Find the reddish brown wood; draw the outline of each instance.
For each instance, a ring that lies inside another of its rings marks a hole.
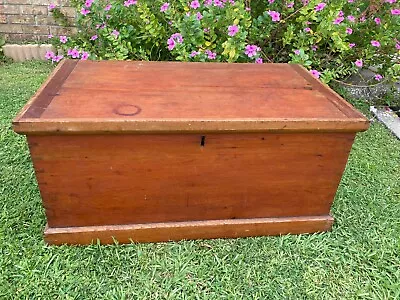
[[[14,120],[14,128],[16,132],[33,134],[58,133],[88,133],[121,132],[130,133],[153,132],[209,132],[232,131],[248,132],[283,131],[349,131],[356,132],[368,128],[368,121],[340,97],[318,82],[300,67],[284,64],[266,64],[262,65],[248,64],[149,62],[120,62],[116,61],[86,62],[79,62],[71,72],[71,64],[68,60],[47,85],[57,85],[58,93],[51,93],[51,103],[45,89],[37,98],[46,98],[46,106],[39,100],[32,102],[27,112]],[[38,110],[42,112],[39,120],[28,112]],[[60,78],[65,78],[64,84],[58,88]]]
[[[334,134],[223,134],[205,135],[205,145],[201,146],[201,135],[125,135],[95,136],[28,136],[31,153],[50,227],[90,226],[99,225],[222,219],[324,215],[328,214],[355,135],[338,133]]]
[[[314,232],[328,230],[333,222],[329,212],[356,133],[368,128],[368,120],[328,87],[314,78],[301,66],[282,64],[246,64],[147,62],[81,62],[64,61],[15,119],[13,123],[15,132],[26,133],[49,227],[46,231],[46,240],[50,243],[88,243],[98,238],[104,243],[110,243],[112,235],[122,242],[137,241],[142,242],[221,237],[232,237]]]
[[[330,230],[333,222],[333,218],[328,216],[297,217],[277,218],[248,219],[183,222],[160,223],[146,224],[82,227],[52,228],[47,227],[45,231],[45,239],[47,243],[59,245],[64,244],[89,244],[98,241],[103,244],[113,244],[116,240],[120,243],[142,242],[157,242],[200,239],[223,238],[233,238],[255,236],[295,234],[312,233]]]
[[[50,76],[51,80],[47,81],[39,93],[34,96],[35,101],[33,105],[29,106],[24,114],[24,118],[40,118],[45,110],[49,107],[48,106],[52,101],[55,96],[59,95],[59,91],[61,87],[64,83],[67,78],[76,66],[77,62],[76,60],[65,60],[56,71]]]
[[[358,111],[353,108],[351,104],[346,101],[326,84],[325,84],[310,74],[303,66],[296,64],[289,65],[299,74],[307,80],[311,86],[313,90],[315,90],[323,94],[331,103],[337,107],[342,113],[350,118],[354,118],[363,119],[367,121],[363,115]],[[366,122],[367,127],[364,129],[368,129],[368,122]]]
[[[122,122],[113,120],[97,119],[72,119],[60,119],[48,121],[44,121],[39,119],[27,119],[22,122],[14,123],[14,130],[19,133],[23,133],[29,135],[41,135],[56,134],[60,135],[105,134],[142,134],[146,133],[150,134],[181,133],[217,133],[221,132],[230,133],[238,132],[245,133],[258,133],[262,132],[285,133],[293,132],[297,133],[306,132],[348,132],[352,133],[366,130],[369,122],[364,119],[353,119],[349,121],[341,119],[322,120],[318,119],[284,119],[270,119],[267,121],[255,119],[239,119],[222,121],[204,120],[189,120],[185,119],[175,120],[147,120],[131,122]]]

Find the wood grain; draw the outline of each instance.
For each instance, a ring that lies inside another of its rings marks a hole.
[[[245,119],[255,118],[259,119],[274,118],[317,118],[342,119],[347,117],[330,102],[326,101],[324,96],[320,93],[312,90],[301,90],[270,88],[252,88],[244,91],[242,86],[224,88],[226,87],[207,88],[197,86],[190,88],[184,87],[176,90],[168,89],[160,91],[146,87],[147,91],[140,87],[134,88],[135,94],[130,89],[118,91],[112,90],[80,89],[63,87],[59,94],[52,102],[41,118],[45,119],[72,118],[108,118],[136,120],[150,119],[210,119],[214,120]],[[304,99],[308,99],[307,104],[298,111],[300,103],[304,104]],[[138,106],[142,111],[136,111]]]
[[[112,235],[122,242],[148,242],[187,239],[251,236],[314,232],[328,230],[334,221],[328,214],[347,161],[356,132],[366,130],[369,125],[368,120],[331,89],[314,78],[303,67],[286,64],[249,64],[93,61],[66,61],[61,63],[42,87],[13,121],[14,131],[26,134],[48,223],[44,238],[50,243],[86,244],[98,238],[104,243],[112,243]]]
[[[120,134],[159,134],[182,133],[276,133],[295,133],[316,132],[320,133],[325,132],[329,133],[336,132],[348,132],[352,133],[364,131],[369,127],[369,121],[363,118],[347,120],[339,119],[332,119],[328,120],[318,119],[249,119],[245,120],[241,119],[230,119],[218,121],[212,120],[167,119],[159,120],[138,120],[134,122],[123,122],[113,119],[84,119],[73,118],[69,119],[61,119],[46,121],[35,119],[28,119],[22,122],[13,123],[13,128],[15,132],[30,135],[90,135],[107,134],[111,135]]]
[[[311,86],[313,90],[316,90],[320,92],[329,99],[329,101],[339,109],[343,113],[350,118],[365,118],[365,116],[354,108],[351,104],[346,101],[337,93],[326,84],[321,81],[310,74],[310,72],[301,65],[297,64],[290,64],[291,67],[299,74],[304,77]]]
[[[28,140],[45,209],[50,227],[84,226],[201,220],[327,215],[336,192],[354,137],[353,133],[311,134],[215,134],[205,135],[205,144],[201,146],[202,135],[135,135],[83,136],[29,136]]]
[[[137,224],[106,226],[80,227],[54,228],[46,227],[45,232],[45,241],[50,244],[60,245],[63,244],[78,244],[82,245],[94,243],[98,241],[102,244],[113,244],[116,240],[120,243],[142,242],[161,242],[183,240],[222,238],[232,238],[258,236],[273,235],[298,234],[320,232],[330,230],[334,219],[330,215],[325,216],[274,218],[223,220],[184,222],[158,223],[150,224]]]
[[[327,87],[319,83],[300,67],[286,64],[262,64],[190,63],[156,62],[81,61],[73,66],[68,60],[59,70],[22,117],[14,120],[14,131],[21,133],[37,134],[66,133],[95,134],[107,132],[111,133],[172,132],[209,132],[230,131],[250,132],[271,131],[348,131],[357,132],[368,128],[368,120]],[[60,77],[64,80],[60,86]],[[55,90],[52,85],[58,85]],[[41,99],[45,99],[45,105]]]
[[[77,60],[65,60],[58,66],[54,72],[50,75],[49,80],[46,81],[38,93],[33,96],[34,102],[32,102],[30,106],[28,106],[24,113],[23,118],[40,118],[45,111],[51,103],[54,97],[59,96],[59,90],[73,70],[77,64]]]

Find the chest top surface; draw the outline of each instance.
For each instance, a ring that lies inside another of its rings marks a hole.
[[[329,88],[313,77],[304,69],[298,65],[286,64],[259,64],[195,63],[120,61],[81,61],[65,60],[60,64],[42,87],[14,120],[14,130],[21,133],[50,132],[84,133],[99,132],[222,131],[252,131],[319,130],[360,131],[368,128],[368,122],[365,117]]]

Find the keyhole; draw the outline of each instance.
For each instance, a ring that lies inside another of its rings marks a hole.
[[[201,142],[200,143],[201,147],[204,147],[205,145],[205,136],[201,136]]]

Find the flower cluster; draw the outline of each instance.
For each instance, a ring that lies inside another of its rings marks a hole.
[[[393,0],[380,1],[380,5],[371,5],[370,1],[352,0],[299,0],[295,1],[255,0],[194,0],[180,1],[158,0],[82,0],[82,2],[74,1],[78,14],[79,34],[72,36],[49,36],[52,43],[67,57],[79,59],[124,59],[243,62],[261,63],[266,62],[289,62],[301,64],[310,70],[312,75],[326,82],[357,72],[361,67],[377,66],[379,70],[374,80],[379,81],[399,78],[400,72],[398,57],[400,50],[399,32],[400,24],[400,10],[399,1]],[[55,62],[59,61],[61,56],[49,53],[45,57]],[[51,3],[48,10],[54,13],[57,9],[57,5]]]
[[[89,53],[85,51],[81,51],[75,48],[71,49],[68,49],[67,52],[67,56],[71,58],[80,58],[82,60],[87,60],[89,57]]]
[[[63,55],[57,55],[52,51],[46,51],[45,56],[45,57],[47,60],[51,60],[53,62],[57,62],[61,61],[64,57]]]
[[[171,36],[167,41],[168,46],[168,50],[173,50],[177,44],[182,44],[183,42],[183,38],[181,34],[179,33],[175,33],[171,35]]]
[[[255,45],[247,45],[245,48],[245,54],[250,58],[256,56],[257,54],[261,49],[261,48]]]

